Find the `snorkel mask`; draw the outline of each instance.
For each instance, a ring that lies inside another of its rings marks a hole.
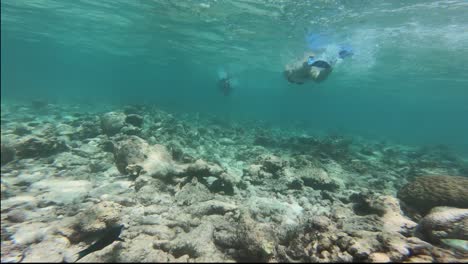
[[[315,60],[314,56],[309,56],[307,62],[307,63],[309,66],[312,65],[315,61]]]

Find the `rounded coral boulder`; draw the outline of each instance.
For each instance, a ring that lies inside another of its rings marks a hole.
[[[402,201],[408,206],[422,214],[426,214],[432,208],[438,206],[448,206],[460,208],[468,208],[468,177],[456,176],[422,176],[407,184],[400,189],[397,196]]]

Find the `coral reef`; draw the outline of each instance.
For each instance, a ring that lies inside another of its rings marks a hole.
[[[60,105],[38,100],[32,103],[2,103],[2,155],[1,180],[2,262],[34,261],[73,262],[78,252],[93,243],[106,228],[116,223],[124,224],[123,239],[84,257],[83,262],[399,262],[463,262],[463,256],[446,245],[446,239],[467,239],[466,177],[444,176],[449,175],[467,175],[467,161],[442,147],[426,148],[412,147],[334,135],[319,137],[306,134],[302,131],[273,129],[260,122],[250,123],[225,122],[216,117],[184,114],[171,114],[149,105],[132,105],[121,107],[95,107],[80,105]]]

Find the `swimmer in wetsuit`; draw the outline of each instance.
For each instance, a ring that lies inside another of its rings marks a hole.
[[[303,58],[298,61],[291,64],[286,65],[285,69],[283,73],[284,77],[291,83],[302,84],[308,81],[312,81],[319,82],[325,80],[332,71],[333,67],[336,62],[336,59],[328,60],[324,58],[317,58],[316,54],[311,52],[307,52]],[[340,59],[353,55],[351,48],[342,48],[337,55]]]

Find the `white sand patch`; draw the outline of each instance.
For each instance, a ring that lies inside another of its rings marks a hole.
[[[33,193],[41,192],[43,193],[37,197],[46,202],[50,202],[56,204],[65,204],[72,203],[76,199],[83,198],[91,190],[92,186],[91,182],[83,180],[76,180],[78,181],[63,179],[47,179],[38,182],[31,185],[29,191]]]
[[[32,171],[26,170],[18,174],[18,175],[14,180],[15,183],[31,183],[39,181],[43,179],[47,178],[48,175],[45,173],[38,171],[30,172]]]
[[[17,244],[22,244],[22,245],[40,242],[46,235],[50,228],[47,224],[43,223],[26,223],[28,224],[23,224],[20,226],[12,237],[13,241]]]
[[[107,194],[111,194],[116,195],[120,194],[133,192],[133,190],[131,187],[133,183],[132,181],[120,180],[119,181],[111,182],[113,183],[104,184],[90,191],[90,195],[93,197],[99,197],[102,195]]]
[[[2,211],[9,209],[13,207],[24,206],[32,208],[36,207],[37,202],[35,197],[31,196],[16,196],[3,200],[2,199],[1,208],[2,206]]]
[[[54,237],[48,237],[41,242],[37,244],[30,246],[28,256],[24,260],[24,262],[51,262],[53,263],[62,262],[64,259],[65,250],[70,246],[70,243],[66,237],[52,236]]]
[[[273,221],[273,219],[279,220],[283,224],[292,225],[297,224],[297,221],[303,213],[303,209],[300,205],[295,202],[289,203],[281,201],[275,198],[256,197],[252,197],[248,202],[250,210],[256,220],[262,222],[268,222]]]

